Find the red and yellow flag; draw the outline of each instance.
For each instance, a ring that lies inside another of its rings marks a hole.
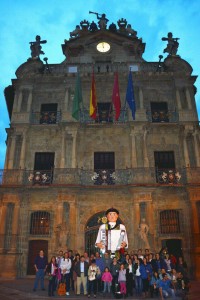
[[[93,70],[92,77],[92,82],[90,96],[90,117],[94,119],[94,120],[96,119],[97,109],[97,104],[96,93],[96,89],[94,76],[94,72]]]

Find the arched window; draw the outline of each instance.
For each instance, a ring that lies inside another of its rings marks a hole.
[[[30,234],[35,235],[49,235],[50,233],[50,213],[49,213],[45,211],[37,211],[31,214],[30,232]]]
[[[161,234],[175,234],[180,233],[180,228],[179,215],[179,211],[175,210],[167,210],[160,212],[160,226]]]

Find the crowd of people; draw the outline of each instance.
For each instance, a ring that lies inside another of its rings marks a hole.
[[[48,290],[48,296],[54,296],[60,282],[66,283],[66,295],[69,296],[71,292],[77,295],[83,294],[95,298],[100,294],[104,296],[109,296],[113,298],[119,296],[124,298],[134,296],[143,298],[150,297],[159,297],[162,299],[169,297],[173,299],[187,299],[187,294],[189,290],[189,283],[187,265],[182,256],[177,258],[173,255],[168,253],[166,248],[157,253],[153,254],[147,248],[143,254],[142,249],[138,249],[137,253],[129,253],[125,251],[118,259],[115,257],[111,258],[109,252],[105,252],[102,256],[97,252],[89,256],[86,251],[82,256],[76,251],[68,250],[64,252],[60,250],[57,257],[53,256],[48,264],[43,250],[41,250],[35,261],[36,278],[34,284],[34,292],[38,287],[39,282],[41,279],[41,289],[44,289],[44,277],[46,273],[49,279]]]

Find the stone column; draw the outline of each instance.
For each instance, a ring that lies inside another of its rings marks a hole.
[[[140,207],[138,202],[136,203],[134,203],[134,220],[135,224],[134,227],[135,229],[134,240],[133,244],[137,245],[133,248],[136,250],[138,249],[138,244],[139,246],[138,240],[139,236],[138,238],[138,230],[140,222]]]
[[[13,112],[17,112],[18,102],[18,96],[17,92],[15,92],[14,99],[13,108]]]
[[[61,224],[63,221],[63,203],[62,201],[58,203],[57,202],[56,215],[56,223],[55,221],[56,225],[57,225]]]
[[[143,147],[144,151],[143,149],[144,153],[144,167],[149,167],[149,161],[147,153],[147,135],[148,131],[146,128],[144,131],[144,146]]]
[[[32,89],[30,89],[29,92],[28,100],[27,107],[27,112],[30,112],[32,103]]]
[[[143,93],[142,88],[139,88],[139,97],[140,105],[140,109],[144,109],[144,104]]]
[[[152,232],[152,229],[156,228],[154,226],[154,211],[152,202],[148,201],[150,202],[146,202],[147,205],[146,210],[146,218],[147,224],[148,224],[150,228],[150,232]]]
[[[192,110],[190,109],[192,109],[191,100],[190,92],[188,88],[186,88],[186,97],[188,105],[188,109]]]
[[[8,169],[12,169],[13,168],[14,156],[15,152],[16,140],[16,136],[12,136],[11,139],[10,149],[9,153],[8,162]]]
[[[181,102],[179,89],[177,87],[176,89],[176,98],[178,109],[181,110],[182,108]]]
[[[136,150],[135,137],[135,133],[134,135],[133,130],[130,135],[131,137],[131,149],[132,147],[131,152],[131,167],[133,168],[137,167],[137,163]]]
[[[76,223],[77,225],[76,216],[76,208],[75,201],[70,201],[69,204],[70,204],[69,219],[70,228],[69,232],[70,238],[70,246],[72,249],[76,249],[77,245],[76,236]]]
[[[18,228],[19,212],[20,207],[18,203],[15,203],[13,215],[12,226],[12,234],[11,247],[11,251],[15,251],[17,247],[17,240]]]
[[[186,133],[183,138],[183,147],[184,153],[185,163],[186,167],[190,167],[190,163],[188,151],[187,143],[186,138]]]
[[[21,148],[20,159],[20,169],[24,169],[25,167],[25,159],[26,143],[26,130],[23,134],[22,144]]]
[[[65,168],[65,147],[66,149],[65,144],[65,131],[64,128],[62,132],[61,143],[61,157],[60,164],[60,168]]]
[[[64,105],[63,108],[64,112],[67,112],[68,108],[69,98],[69,88],[66,88],[64,101]]]
[[[197,134],[196,130],[193,134],[194,140],[195,154],[197,167],[200,167],[200,163],[199,150],[197,139]]]
[[[5,233],[6,217],[7,207],[6,203],[3,203],[0,209],[0,252],[2,252],[4,248],[4,243]]]
[[[20,112],[21,108],[22,99],[23,95],[22,90],[19,91],[19,92],[17,104],[17,112]]]
[[[199,223],[198,214],[197,210],[196,201],[192,201],[192,217],[193,215],[192,221],[193,231],[195,234],[200,233],[199,228]]]
[[[72,164],[71,166],[72,168],[76,168],[76,143],[77,131],[73,131],[72,134],[73,139],[72,152]]]

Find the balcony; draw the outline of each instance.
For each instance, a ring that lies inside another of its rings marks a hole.
[[[80,111],[80,122],[83,123],[116,123],[123,123],[127,122],[128,118],[128,114],[127,109],[121,109],[120,115],[118,120],[116,122],[115,119],[115,110],[110,110],[112,111],[106,110],[98,110],[97,116],[95,120],[92,119],[89,114],[89,110],[88,110],[84,108]]]
[[[36,125],[37,124],[48,125],[53,124],[57,124],[61,122],[61,112],[59,111],[44,111],[40,112],[33,112],[31,115],[31,123]]]
[[[2,187],[25,186],[37,187],[44,186],[65,186],[69,185],[80,186],[120,186],[124,185],[147,186],[178,186],[188,184],[200,184],[200,168],[181,168],[176,170],[168,169],[161,169],[157,170],[154,168],[141,168],[127,169],[105,170],[97,170],[69,169],[55,169],[49,170],[0,170],[0,184]]]
[[[179,116],[177,112],[176,111],[168,110],[158,110],[150,111],[152,110],[147,110],[147,113],[146,111],[148,121],[154,123],[175,123],[179,122]]]

